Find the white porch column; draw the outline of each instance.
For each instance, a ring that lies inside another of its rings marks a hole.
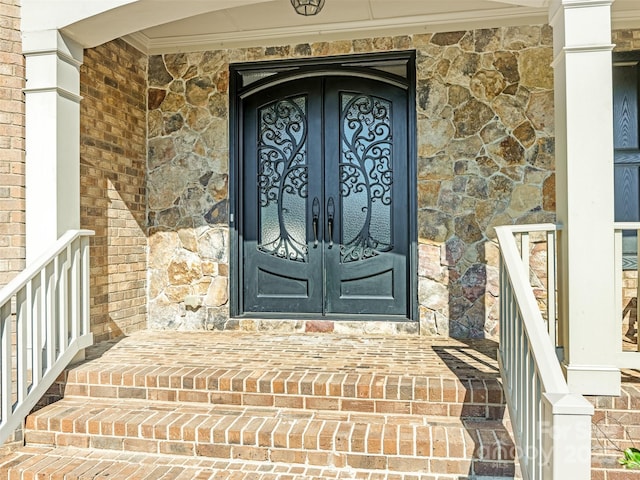
[[[554,0],[550,8],[550,22],[554,30],[554,39],[557,217],[563,228],[560,238],[559,273],[562,296],[559,309],[563,325],[561,336],[564,348],[564,366],[569,386],[574,393],[616,395],[620,392],[620,373],[613,363],[617,338],[620,334],[620,319],[615,318],[614,271],[614,205],[612,109],[611,10],[612,0]]]
[[[67,230],[80,228],[80,74],[79,70],[83,57],[83,48],[55,30],[36,32],[28,32],[23,34],[23,49],[26,59],[26,75],[27,79],[25,91],[26,111],[26,246],[27,264],[35,259]]]

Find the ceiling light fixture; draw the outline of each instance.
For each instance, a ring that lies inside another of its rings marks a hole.
[[[326,0],[291,0],[291,3],[297,13],[304,16],[312,16],[318,14],[322,9]]]

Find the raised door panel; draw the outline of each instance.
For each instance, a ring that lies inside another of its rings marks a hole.
[[[613,80],[614,92],[613,105],[614,127],[614,149],[636,149],[640,148],[639,141],[638,118],[638,67],[637,63],[632,62],[629,64],[615,65],[613,71]]]
[[[615,188],[615,209],[616,211],[615,220],[619,222],[636,222],[640,220],[640,206],[638,200],[640,198],[639,185],[639,169],[638,165],[616,165],[614,170]]]

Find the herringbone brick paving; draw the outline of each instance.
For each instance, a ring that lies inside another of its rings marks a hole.
[[[347,337],[335,335],[269,335],[253,333],[207,333],[145,332],[91,349],[89,362],[71,368],[50,393],[49,402],[64,395],[63,399],[32,414],[27,421],[26,448],[10,456],[0,468],[10,478],[66,479],[85,478],[340,478],[454,479],[490,475],[512,478],[515,471],[513,442],[503,419],[504,407],[495,358],[495,343],[488,341],[427,340],[419,337]],[[156,473],[141,474],[139,465],[128,458],[143,458]],[[84,456],[87,462],[78,464],[75,454]],[[247,470],[258,464],[260,470]]]

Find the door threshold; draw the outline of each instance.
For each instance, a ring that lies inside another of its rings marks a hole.
[[[249,318],[241,317],[230,323],[239,330],[246,331],[299,334],[310,333],[331,333],[347,335],[420,335],[419,322],[408,320],[346,320],[324,319],[293,319],[271,318]]]

